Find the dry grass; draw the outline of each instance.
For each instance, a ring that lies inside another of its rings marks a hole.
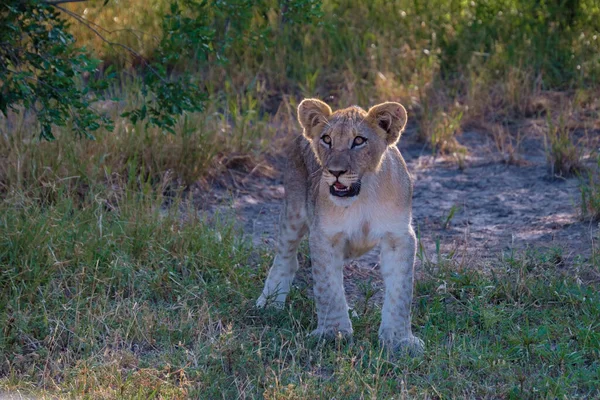
[[[269,122],[259,116],[253,105],[232,99],[224,109],[209,108],[205,113],[185,116],[176,127],[176,134],[167,134],[139,123],[134,125],[118,117],[120,104],[114,103],[101,104],[117,121],[114,132],[100,132],[94,141],[73,138],[68,130],[56,130],[57,141],[41,142],[36,138],[35,120],[28,114],[11,114],[8,120],[0,121],[4,129],[10,130],[11,134],[0,136],[0,193],[34,191],[42,187],[49,197],[65,186],[75,191],[84,191],[91,186],[102,184],[112,187],[115,182],[139,181],[165,185],[185,186],[209,178],[222,172],[224,167],[222,161],[236,154],[241,154],[254,159],[266,148],[274,131]]]
[[[580,186],[581,200],[581,216],[584,221],[600,221],[600,178],[598,175],[600,172],[600,155],[598,155],[596,169],[589,169],[582,177]]]
[[[545,141],[549,170],[551,176],[562,177],[569,177],[582,172],[584,168],[582,161],[583,150],[575,144],[574,135],[575,131],[580,124],[579,121],[573,118],[574,114],[573,103],[569,100],[562,99],[554,109],[548,108],[546,111],[546,118]]]
[[[414,329],[428,344],[423,359],[388,358],[377,343],[378,307],[354,317],[355,343],[315,343],[305,337],[314,325],[313,303],[306,287],[294,288],[288,310],[257,313],[252,306],[271,260],[261,249],[252,249],[228,223],[198,219],[195,210],[188,210],[185,222],[178,211],[186,207],[181,198],[165,192],[209,179],[236,164],[254,163],[269,146],[277,146],[297,129],[294,110],[301,96],[318,96],[337,108],[355,104],[365,107],[385,100],[405,103],[411,122],[433,152],[455,156],[459,164],[466,151],[456,140],[462,130],[474,127],[491,134],[505,162],[518,164],[524,118],[543,126],[552,173],[565,175],[580,169],[579,137],[598,133],[598,90],[600,40],[593,39],[600,8],[591,0],[580,1],[587,13],[576,24],[577,34],[546,23],[527,1],[509,0],[505,3],[432,1],[426,7],[412,1],[325,1],[321,24],[286,25],[274,10],[264,15],[272,29],[272,48],[231,46],[228,65],[190,66],[203,77],[210,99],[205,112],[182,118],[173,136],[119,119],[117,109],[134,102],[139,88],[129,83],[114,91],[123,103],[97,104],[117,119],[114,133],[100,132],[95,141],[73,139],[68,128],[56,131],[56,142],[40,142],[35,136],[35,120],[25,113],[0,122],[0,391],[28,391],[41,396],[103,398],[388,398],[395,396],[430,398],[590,398],[599,395],[598,264],[582,264],[565,276],[558,273],[560,253],[512,255],[493,262],[494,276],[464,269],[440,257],[437,266],[422,258],[427,276],[417,284]],[[133,0],[126,2],[75,4],[72,9],[111,31],[110,39],[124,42],[151,59],[156,39],[140,31],[158,33],[166,2]],[[135,61],[115,53],[79,24],[72,28],[79,40],[113,64],[135,75]],[[598,217],[598,183],[593,177],[582,188],[582,209],[587,219]],[[165,210],[165,194],[176,200],[175,206]],[[453,219],[452,209],[444,225]]]

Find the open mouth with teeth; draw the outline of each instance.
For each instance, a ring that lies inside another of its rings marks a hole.
[[[330,186],[330,191],[331,195],[339,197],[352,197],[358,195],[360,191],[360,181],[353,183],[349,187],[344,185],[338,181]]]

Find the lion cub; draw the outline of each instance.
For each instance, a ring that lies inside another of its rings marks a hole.
[[[387,102],[374,106],[367,111],[355,106],[333,112],[328,105],[318,99],[306,99],[298,106],[298,118],[304,132],[292,141],[287,153],[287,166],[284,173],[286,200],[281,214],[278,249],[257,306],[262,307],[271,301],[276,305],[283,306],[298,267],[297,249],[302,237],[308,232],[318,323],[313,335],[335,336],[338,332],[349,336],[353,332],[343,285],[343,266],[345,261],[358,257],[380,244],[381,248],[381,270],[385,286],[385,296],[379,333],[380,340],[388,347],[419,353],[423,351],[423,342],[412,334],[410,312],[413,290],[414,261],[416,249],[416,239],[411,223],[412,183],[404,160],[396,146],[407,120],[406,109],[399,103]]]

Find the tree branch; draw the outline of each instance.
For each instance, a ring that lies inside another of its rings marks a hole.
[[[132,28],[126,28],[110,30],[105,28],[98,24],[90,20],[88,20],[78,15],[76,16],[69,13],[70,16],[77,18],[79,22],[83,22],[84,19],[86,23],[95,26],[100,30],[108,34],[111,34],[119,32],[127,32],[133,34],[137,39],[141,41],[141,37],[136,34],[139,33],[143,35],[151,36],[155,41],[160,41],[160,37],[159,39],[158,36],[136,29]],[[55,7],[62,10],[64,9],[61,7]],[[89,1],[87,0],[77,0],[80,1]]]
[[[121,43],[111,41],[107,39],[95,29],[90,25],[90,23],[78,15],[58,5],[53,4],[54,7],[62,11],[75,19],[80,23],[96,34],[102,41],[111,46],[115,46],[123,48],[131,54],[137,57],[142,60],[147,67],[164,83],[168,83],[150,64],[150,62],[143,56],[128,46]],[[86,1],[84,0],[75,0],[78,1]],[[105,30],[107,29],[101,28]],[[63,0],[56,0],[61,1]]]

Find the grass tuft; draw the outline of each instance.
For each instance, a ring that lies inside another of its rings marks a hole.
[[[581,197],[581,216],[583,220],[600,221],[600,180],[594,176],[594,172],[590,170],[587,173],[587,180],[584,176],[579,186]],[[600,156],[598,156],[598,166],[600,169]]]
[[[571,129],[568,127],[565,114],[561,112],[557,121],[553,121],[549,114],[547,118],[547,129],[545,138],[546,150],[549,170],[551,177],[569,177],[579,173],[584,169],[581,160],[581,151],[573,142]]]

